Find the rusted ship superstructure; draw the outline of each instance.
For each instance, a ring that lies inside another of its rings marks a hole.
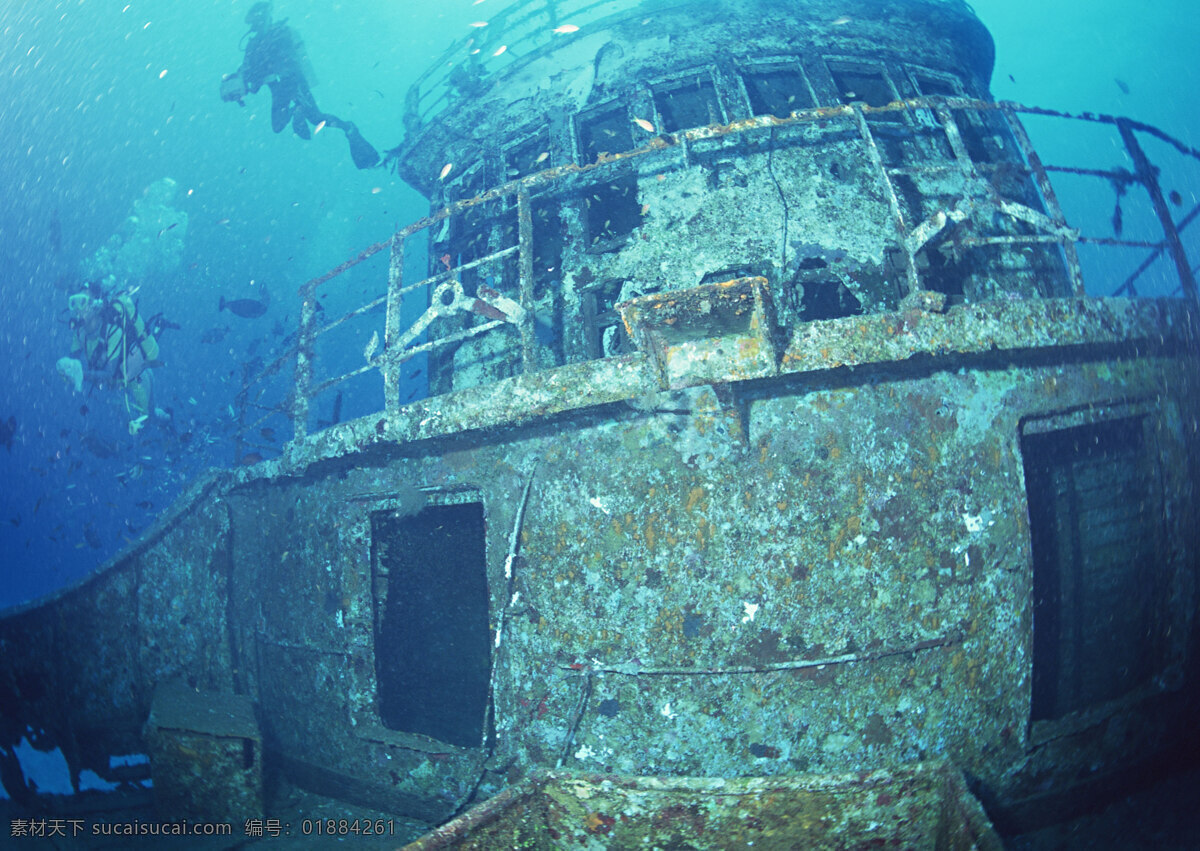
[[[305,287],[297,350],[268,373],[294,365],[287,403],[296,434],[280,456],[200,481],[147,535],[87,582],[1,619],[3,712],[57,740],[72,766],[106,775],[110,755],[146,751],[142,736],[157,684],[180,680],[202,697],[234,693],[256,706],[267,768],[327,794],[437,821],[541,769],[715,778],[851,772],[946,758],[963,771],[994,814],[1027,815],[1026,803],[1099,784],[1192,742],[1187,705],[1196,693],[1196,284],[1171,205],[1139,140],[1169,136],[1124,118],[1056,116],[1104,128],[1124,145],[1132,167],[1116,176],[1144,190],[1162,235],[1146,247],[1175,273],[1179,292],[1140,299],[1134,277],[1112,296],[1086,291],[1076,246],[1123,241],[1081,236],[1060,211],[1052,182],[1020,120],[1051,112],[989,100],[992,40],[960,0],[789,2],[714,0],[699,3],[516,3],[450,53],[409,92],[406,143],[393,154],[401,175],[430,198],[432,214]],[[317,295],[349,267],[391,251],[378,299],[334,322],[315,310]],[[314,399],[362,379],[383,387],[380,412],[314,431]],[[402,400],[406,362],[428,358],[428,398]],[[327,371],[330,350],[360,352],[359,364],[342,376]],[[244,398],[253,411],[269,375]]]

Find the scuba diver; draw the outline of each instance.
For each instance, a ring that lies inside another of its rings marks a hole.
[[[271,120],[273,132],[278,133],[290,122],[296,135],[304,139],[312,138],[309,124],[319,127],[327,125],[343,130],[349,143],[352,159],[358,169],[372,168],[379,163],[379,154],[360,134],[355,124],[320,110],[315,101],[305,72],[306,58],[302,43],[284,19],[273,23],[270,2],[259,2],[250,8],[245,20],[250,27],[242,64],[238,70],[223,77],[220,88],[221,100],[243,104],[246,93],[257,93],[264,83],[270,88],[272,97]]]
[[[89,285],[86,289],[69,297],[70,323],[73,333],[70,355],[59,359],[57,366],[59,372],[81,393],[85,376],[95,384],[123,388],[130,434],[136,434],[146,423],[151,413],[157,413],[153,407],[153,376],[150,368],[158,365],[159,348],[154,333],[164,327],[174,327],[157,316],[148,323],[143,321],[130,294],[106,298],[98,285]]]

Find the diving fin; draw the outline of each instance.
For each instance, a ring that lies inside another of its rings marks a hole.
[[[293,132],[302,139],[307,140],[311,139],[311,134],[306,119],[297,111],[293,113],[292,122]]]
[[[379,155],[375,148],[363,138],[354,124],[350,124],[345,130],[346,135],[350,148],[352,158],[356,167],[361,170],[371,168],[377,165],[380,159]]]

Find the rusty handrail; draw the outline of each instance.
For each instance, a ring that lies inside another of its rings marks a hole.
[[[1026,171],[1035,181],[1048,214],[997,197],[977,203],[993,203],[998,210],[1036,226],[1042,233],[962,238],[962,245],[1057,243],[1062,247],[1075,294],[1084,294],[1075,242],[1154,249],[1154,255],[1117,291],[1135,293],[1132,281],[1163,251],[1171,252],[1185,297],[1198,299],[1196,282],[1179,235],[1196,217],[1196,209],[1177,226],[1172,219],[1154,170],[1133,133],[1145,132],[1198,160],[1200,152],[1148,125],[1108,115],[1074,114],[1004,102],[995,103],[964,98],[923,97],[898,101],[879,107],[856,103],[799,110],[786,117],[765,115],[653,136],[638,148],[615,154],[603,153],[591,164],[568,163],[509,181],[470,198],[456,201],[412,223],[300,287],[301,317],[296,344],[245,384],[244,390],[278,371],[289,353],[296,357],[290,408],[296,442],[305,439],[310,401],[329,387],[378,367],[384,379],[385,409],[390,415],[399,411],[399,366],[415,354],[491,330],[507,322],[495,319],[413,347],[401,328],[401,303],[405,294],[454,282],[462,271],[516,252],[520,317],[516,322],[522,371],[532,371],[538,362],[533,312],[533,226],[530,195],[561,184],[570,188],[573,179],[648,156],[655,156],[699,142],[752,131],[844,119],[855,125],[887,194],[898,245],[904,250],[909,291],[921,288],[915,256],[948,221],[964,218],[971,207],[943,212],[917,225],[906,222],[890,177],[903,169],[888,169],[875,146],[869,118],[878,114],[924,110],[935,114],[956,158],[954,166],[974,173],[978,166],[967,157],[952,114],[957,111],[994,111],[1004,119],[1027,163]],[[1111,180],[1116,176],[1141,185],[1148,191],[1165,236],[1161,243],[1147,243],[1082,236],[1067,224],[1049,175],[1064,172]],[[515,196],[518,226],[517,244],[434,274],[406,287],[403,282],[403,253],[408,237],[476,206]],[[1018,116],[1031,115],[1108,124],[1117,129],[1137,168],[1134,173],[1043,165]],[[386,305],[382,352],[351,372],[313,384],[316,338],[349,320]],[[386,293],[330,323],[317,326],[316,291],[324,284],[386,249],[391,249]],[[249,403],[244,392],[238,402]]]

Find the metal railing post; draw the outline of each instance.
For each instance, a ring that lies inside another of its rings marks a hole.
[[[861,105],[856,102],[849,105],[861,137],[866,147],[869,158],[882,181],[887,195],[898,242],[905,256],[908,293],[917,293],[920,289],[920,281],[914,253],[908,245],[908,229],[898,197],[864,114]]]
[[[1003,106],[1001,110],[1017,143],[1029,165],[1046,207],[1055,224],[1066,228],[1067,223],[1055,191],[1041,160],[1016,112],[1011,107]],[[1073,240],[1063,239],[1061,243],[1066,259],[1074,296],[1082,296],[1086,295],[1077,249]]]
[[[1138,178],[1149,194],[1154,208],[1164,232],[1165,239],[1175,263],[1184,294],[1194,301],[1200,299],[1196,280],[1191,268],[1185,249],[1173,220],[1166,200],[1162,193],[1154,168],[1134,135],[1133,127],[1128,119],[1118,117],[1116,124],[1122,139],[1133,160]]]
[[[404,249],[405,241],[403,236],[397,234],[393,236],[389,263],[387,300],[381,371],[384,383],[385,412],[390,417],[398,413],[400,405],[400,395],[399,380],[401,372],[395,349],[401,330],[401,323]]]
[[[537,367],[535,352],[536,339],[534,321],[533,268],[533,248],[531,204],[528,191],[523,185],[517,190],[519,238],[519,254],[518,259],[520,304],[525,312],[519,327],[522,365],[523,372],[528,373],[533,372]]]
[[[294,438],[296,442],[302,441],[307,435],[307,422],[313,373],[314,345],[313,325],[316,313],[315,304],[316,293],[314,285],[306,284],[301,291],[301,316],[297,342],[297,358],[294,379],[294,395],[291,414],[293,422]]]

